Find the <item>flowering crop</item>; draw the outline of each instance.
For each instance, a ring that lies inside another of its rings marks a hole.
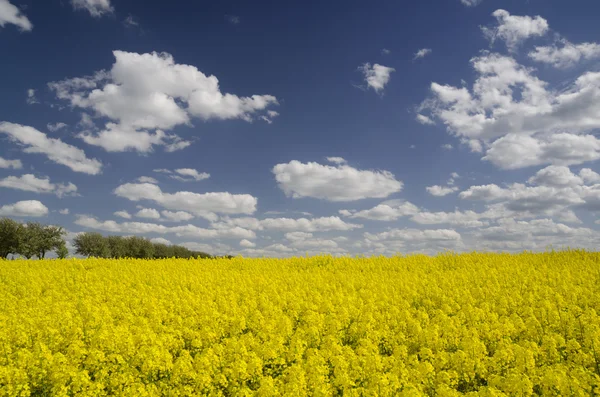
[[[402,257],[336,258],[325,256],[286,259],[138,260],[81,259],[0,262],[0,396],[335,396],[447,396],[470,395],[493,396],[587,396],[600,394],[600,253],[574,251],[512,254],[446,254],[433,257],[418,255]]]

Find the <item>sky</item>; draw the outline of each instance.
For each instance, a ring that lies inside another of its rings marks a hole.
[[[0,216],[64,226],[69,243],[80,232],[141,236],[214,254],[280,257],[321,254],[366,255],[486,251],[517,252],[567,248],[595,249],[600,241],[600,139],[600,30],[597,24],[600,6],[597,0],[538,0],[302,1],[199,1],[143,2],[128,0],[0,0]]]

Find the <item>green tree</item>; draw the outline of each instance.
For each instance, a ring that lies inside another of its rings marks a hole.
[[[103,258],[110,257],[111,254],[107,239],[99,233],[91,232],[86,232],[76,236],[73,242],[77,254],[89,257],[98,257]]]
[[[62,227],[54,226],[44,226],[40,229],[36,229],[36,233],[40,233],[40,237],[36,239],[37,245],[37,255],[39,259],[44,259],[47,252],[50,251],[57,251],[62,245],[66,245],[63,239],[63,235],[67,233]]]
[[[19,238],[18,248],[17,253],[27,259],[31,259],[34,256],[40,254],[39,248],[41,243],[42,235],[43,228],[41,224],[37,222],[29,222],[26,224],[21,226],[19,229],[20,230],[18,234]]]
[[[69,252],[63,240],[63,243],[57,247],[59,248],[56,249],[56,253],[59,259],[64,259],[68,256]]]
[[[125,237],[125,239],[127,246],[127,256],[133,258],[153,258],[154,254],[154,245],[147,239],[135,236]]]
[[[112,235],[114,236],[107,236],[107,240],[110,252],[110,257],[115,258],[122,258],[127,257],[128,252],[128,248],[126,240],[122,236],[118,236]]]
[[[19,236],[21,225],[17,222],[11,219],[7,218],[0,218],[0,258],[6,258],[9,254],[13,254],[17,253],[18,249],[19,241]]]

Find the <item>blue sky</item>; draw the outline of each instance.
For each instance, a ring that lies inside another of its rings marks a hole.
[[[597,25],[598,1],[448,0],[360,2],[138,2],[122,0],[0,0],[0,38],[2,89],[0,96],[0,216],[64,225],[71,238],[84,231],[143,236],[214,253],[278,256],[330,253],[341,255],[484,250],[503,251],[544,250],[548,245],[595,248],[599,240],[600,180],[600,143],[595,134],[600,127],[600,35]]]

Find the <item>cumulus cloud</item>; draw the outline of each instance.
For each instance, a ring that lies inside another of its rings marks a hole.
[[[67,124],[66,124],[62,122],[59,122],[55,123],[49,123],[46,125],[47,129],[51,132],[55,132],[67,127]]]
[[[344,159],[345,158],[340,157],[328,157],[325,159],[329,162],[336,164],[344,164],[348,162]]]
[[[572,67],[585,60],[591,60],[600,58],[600,44],[587,42],[579,44],[574,44],[565,39],[559,40],[559,46],[555,45],[551,46],[538,46],[528,54],[529,58],[535,61],[548,64],[558,69],[567,69]]]
[[[72,7],[76,10],[84,10],[88,12],[91,16],[96,18],[101,17],[104,15],[113,13],[115,11],[111,5],[110,0],[70,0]]]
[[[309,197],[335,202],[353,201],[368,198],[385,198],[392,194],[401,191],[403,183],[395,179],[394,175],[387,171],[375,171],[359,170],[344,164],[336,166],[322,165],[315,162],[304,163],[294,160],[289,163],[278,164],[272,170],[279,186],[288,197],[296,198]]]
[[[29,20],[17,7],[12,4],[7,0],[0,0],[0,27],[3,27],[8,24],[12,24],[18,27],[22,31],[30,31],[33,29],[33,25]]]
[[[156,220],[161,218],[160,213],[155,209],[145,208],[141,208],[135,215],[136,217],[150,219],[154,219]]]
[[[470,60],[478,76],[471,91],[466,87],[457,87],[432,83],[431,88],[433,96],[421,104],[419,111],[430,110],[432,116],[441,120],[451,134],[459,137],[473,148],[485,152],[484,159],[503,169],[514,169],[538,165],[575,165],[600,158],[600,143],[596,137],[587,132],[600,127],[600,72],[585,72],[563,90],[550,89],[547,84],[532,74],[533,70],[518,64],[513,58],[495,54],[486,53]]]
[[[340,210],[339,213],[350,218],[359,218],[380,221],[393,221],[398,219],[401,217],[413,215],[419,213],[419,208],[412,203],[399,200],[392,200],[380,204],[370,209],[358,211],[354,210]]]
[[[189,168],[183,168],[179,169],[174,170],[175,175],[171,175],[172,178],[182,181],[201,181],[210,178],[210,174],[205,172],[199,173],[197,170]]]
[[[493,44],[495,40],[500,39],[504,41],[509,51],[514,52],[522,42],[531,37],[540,37],[544,35],[548,32],[549,28],[548,22],[540,16],[531,17],[529,16],[520,16],[512,15],[505,10],[499,9],[492,14],[497,20],[498,24],[496,27],[481,27],[485,37]]]
[[[577,228],[554,222],[550,219],[536,219],[528,221],[520,221],[510,218],[498,220],[498,225],[480,229],[473,235],[479,246],[486,249],[514,251],[529,250],[542,250],[551,245],[555,246],[570,247],[594,248],[597,244],[598,232],[590,229],[581,227]]]
[[[12,204],[5,205],[0,207],[0,216],[25,217],[39,217],[46,216],[49,212],[47,207],[39,201],[35,200],[28,200],[24,201],[20,201],[16,203]]]
[[[163,210],[161,213],[165,220],[176,222],[188,221],[194,218],[195,217],[191,214],[187,212],[183,211],[170,211]]]
[[[100,146],[111,151],[135,150],[146,153],[154,145],[164,145],[167,151],[179,150],[189,145],[189,141],[184,141],[176,135],[163,132],[180,125],[191,125],[191,119],[195,117],[204,120],[241,119],[250,122],[263,113],[269,115],[268,108],[279,103],[273,95],[255,95],[244,97],[221,92],[218,79],[214,76],[206,76],[194,66],[176,63],[170,54],[157,52],[141,54],[122,51],[113,51],[115,62],[109,72],[101,71],[89,76],[49,83],[49,87],[54,91],[59,99],[67,100],[72,106],[93,111],[97,117],[104,117],[111,120],[100,133],[84,132],[79,136],[88,143]]]
[[[550,135],[541,135],[537,137],[513,134],[509,134],[495,141],[491,145],[482,159],[488,161],[502,169],[510,170],[545,164],[551,164],[567,166],[580,164],[600,159],[600,140],[593,135],[578,135],[567,133],[557,133]]]
[[[429,117],[425,116],[421,114],[417,114],[416,118],[417,122],[418,122],[423,125],[435,125],[436,123]]]
[[[489,214],[480,214],[473,211],[459,211],[457,210],[453,212],[422,212],[415,214],[411,217],[411,220],[416,223],[428,225],[439,224],[446,224],[454,226],[470,228],[480,227],[490,224],[480,220],[489,217]]]
[[[63,209],[62,209],[58,211],[61,215],[68,215],[70,212],[71,211],[67,208]]]
[[[36,96],[36,90],[34,89],[28,89],[27,92],[27,96],[26,103],[30,105],[39,103],[39,101]]]
[[[391,73],[395,71],[395,68],[388,67],[378,64],[371,65],[370,63],[365,63],[358,68],[363,73],[365,81],[368,87],[373,89],[376,93],[382,93],[382,92],[389,81]]]
[[[9,160],[5,159],[2,157],[0,157],[0,168],[8,169],[12,168],[13,169],[21,169],[22,167],[22,162],[19,160]]]
[[[136,179],[136,181],[140,183],[145,183],[158,184],[158,181],[154,178],[146,176],[142,176]]]
[[[528,179],[529,184],[557,187],[575,186],[584,184],[583,178],[572,173],[568,166],[549,166],[538,171],[535,175]]]
[[[248,248],[252,248],[256,247],[256,244],[246,239],[242,239],[239,244],[241,247]]]
[[[154,238],[150,239],[150,242],[157,244],[172,245],[171,241],[161,237],[157,237],[159,238]]]
[[[78,225],[92,229],[115,233],[142,234],[148,234],[152,233],[161,234],[174,234],[179,237],[186,237],[202,239],[228,238],[233,239],[252,239],[256,238],[256,234],[252,231],[237,227],[226,229],[210,229],[200,228],[191,224],[180,226],[169,227],[162,225],[153,223],[133,222],[128,222],[118,223],[114,221],[100,221],[93,217],[82,215],[78,215],[78,219],[74,222]]]
[[[257,199],[251,195],[245,194],[233,194],[225,192],[214,192],[202,194],[184,191],[173,193],[169,193],[163,192],[159,186],[153,184],[145,183],[139,184],[127,183],[116,188],[114,192],[117,196],[125,198],[135,202],[143,200],[152,201],[160,205],[166,209],[178,211],[185,211],[212,221],[217,219],[215,213],[234,214],[251,214],[256,211]]]
[[[113,213],[115,214],[113,215],[126,219],[131,219],[132,217],[133,216],[126,211],[117,211]]]
[[[455,192],[458,191],[458,188],[453,186],[446,186],[434,185],[432,186],[426,187],[426,191],[433,196],[442,197],[446,196]]]
[[[413,60],[415,60],[423,58],[428,55],[432,53],[432,50],[428,48],[424,48],[419,50],[414,54]]]
[[[470,7],[476,6],[480,4],[483,0],[460,0],[463,5]]]
[[[154,146],[178,144],[182,142],[190,143],[182,140],[178,136],[171,134],[167,134],[159,129],[152,133],[145,130],[137,130],[129,126],[112,123],[107,123],[104,129],[98,133],[84,132],[78,134],[78,137],[88,144],[101,147],[109,152],[114,152],[137,151],[143,153],[147,153],[152,151]],[[170,151],[174,151],[175,147],[172,147]],[[181,149],[185,148],[186,146],[181,147]]]
[[[10,176],[0,180],[0,187],[8,188],[38,193],[50,193],[54,194],[60,198],[65,196],[77,194],[77,187],[73,183],[63,184],[55,184],[51,183],[49,178],[38,178],[31,174],[25,174],[20,177]]]
[[[294,219],[292,218],[267,218],[260,220],[256,218],[248,217],[234,218],[224,217],[218,222],[213,222],[211,226],[217,229],[225,229],[233,227],[240,227],[252,230],[268,230],[288,232],[303,232],[307,233],[314,232],[339,231],[345,231],[362,228],[362,225],[347,223],[342,220],[338,217],[331,216],[311,219],[305,218]]]
[[[26,153],[36,153],[45,154],[51,161],[68,167],[74,171],[94,175],[101,174],[102,163],[95,159],[90,159],[86,156],[84,151],[55,138],[48,138],[47,135],[39,131],[32,127],[6,122],[0,122],[0,133],[6,133],[11,141],[18,143],[24,147],[23,151]]]

